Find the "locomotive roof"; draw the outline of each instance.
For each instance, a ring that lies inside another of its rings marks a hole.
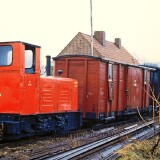
[[[63,58],[74,57],[81,57],[90,58],[105,62],[109,62],[114,63],[121,64],[129,66],[131,66],[139,68],[143,68],[149,70],[155,70],[155,68],[153,67],[151,67],[143,65],[139,65],[135,64],[136,65],[131,64],[118,61],[115,61],[111,59],[98,57],[96,56],[87,55],[81,54],[72,55],[70,54],[67,55],[66,53],[65,55],[57,56],[58,57],[54,57],[51,59],[55,60]]]
[[[35,47],[41,48],[41,46],[36,45],[28,43],[21,41],[9,41],[7,42],[0,42],[0,44],[7,43],[23,43],[25,45],[29,45]]]

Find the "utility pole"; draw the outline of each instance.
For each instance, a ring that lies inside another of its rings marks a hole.
[[[93,25],[92,12],[92,0],[90,0],[90,15],[91,29],[91,54],[93,57]]]

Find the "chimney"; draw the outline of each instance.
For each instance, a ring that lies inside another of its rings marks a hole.
[[[46,58],[46,75],[49,76],[51,75],[50,71],[51,67],[51,56],[47,55]]]
[[[98,41],[99,41],[100,44],[105,47],[106,45],[105,35],[105,31],[95,31],[94,34],[94,38]]]
[[[115,38],[115,44],[120,50],[121,48],[121,39],[119,38]]]

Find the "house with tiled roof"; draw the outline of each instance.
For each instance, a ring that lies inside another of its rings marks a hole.
[[[93,56],[99,57],[103,59],[107,59],[115,61],[130,64],[137,65],[139,64],[138,60],[137,60],[122,46],[120,38],[115,38],[115,42],[110,42],[105,39],[105,32],[103,31],[96,31],[94,32],[93,41]],[[83,33],[79,32],[69,43],[58,55],[58,56],[74,54],[72,55],[78,55],[82,54],[87,55],[91,55],[91,36],[88,35]]]

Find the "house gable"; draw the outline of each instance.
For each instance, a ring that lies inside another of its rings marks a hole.
[[[85,38],[81,32],[79,32],[69,43],[58,55],[58,56],[74,54],[80,54],[91,55],[91,48],[90,41],[87,41],[89,40]],[[94,48],[94,56],[101,56],[99,52]]]
[[[139,64],[138,60],[135,59],[121,44],[121,40],[120,38],[116,38],[115,41],[115,43],[111,42],[105,40],[105,43],[104,43],[104,39],[103,41],[101,41],[100,37],[102,34],[102,38],[104,38],[103,33],[106,33],[103,31],[96,31],[94,36],[93,39],[93,50],[94,56],[100,57],[104,59],[109,59],[115,61],[122,62],[124,63],[137,65]],[[81,55],[79,54],[90,55],[91,57],[91,38],[89,35],[79,32],[69,43],[58,55],[58,56],[67,55],[71,55],[69,54],[76,55]],[[97,34],[99,36],[96,38]],[[106,45],[102,45],[102,43]],[[100,34],[97,33],[100,32]]]

